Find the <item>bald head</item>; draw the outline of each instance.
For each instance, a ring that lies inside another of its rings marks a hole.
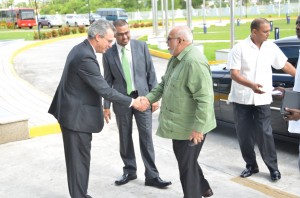
[[[187,26],[175,26],[174,29],[173,27],[169,33],[167,43],[169,48],[168,49],[171,55],[172,54],[174,56],[178,56],[186,47],[192,44],[193,39],[193,35],[191,29]]]
[[[191,43],[193,40],[193,35],[191,29],[187,26],[175,26],[175,27],[171,29],[170,34],[172,33],[176,38],[179,38],[183,40]]]

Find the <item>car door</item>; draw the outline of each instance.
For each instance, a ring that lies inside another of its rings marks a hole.
[[[226,69],[226,66],[227,65],[223,64],[214,69],[214,66],[212,66],[214,92],[215,94],[215,112],[217,120],[233,123],[234,122],[233,117],[233,113],[232,104],[228,102],[228,96],[230,92],[231,82],[230,71]]]

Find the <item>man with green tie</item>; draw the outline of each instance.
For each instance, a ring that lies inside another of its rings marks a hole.
[[[130,31],[127,22],[124,20],[118,20],[113,22],[116,29],[115,39],[116,37],[116,42],[103,56],[104,76],[109,85],[118,91],[133,98],[146,95],[157,83],[155,71],[151,57],[146,43],[141,41],[130,39]],[[145,168],[145,185],[161,188],[165,188],[171,184],[171,182],[162,180],[159,176],[159,174],[155,164],[155,157],[152,136],[152,112],[158,109],[158,101],[143,113],[134,109],[114,103],[113,108],[115,114],[119,132],[120,144],[120,155],[124,164],[122,177],[114,182],[117,185],[122,185],[137,178],[137,168],[133,142],[132,135],[132,120],[134,115],[139,133],[140,149]],[[107,123],[111,117],[110,108],[110,102],[105,100],[104,103],[104,116]]]

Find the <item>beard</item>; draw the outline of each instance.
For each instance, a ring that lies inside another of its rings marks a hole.
[[[174,49],[170,49],[168,50],[171,55],[173,55],[174,51]]]

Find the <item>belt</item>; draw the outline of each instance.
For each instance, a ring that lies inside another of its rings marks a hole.
[[[136,90],[132,91],[129,95],[130,97],[136,99],[138,96],[138,92],[139,91]]]

